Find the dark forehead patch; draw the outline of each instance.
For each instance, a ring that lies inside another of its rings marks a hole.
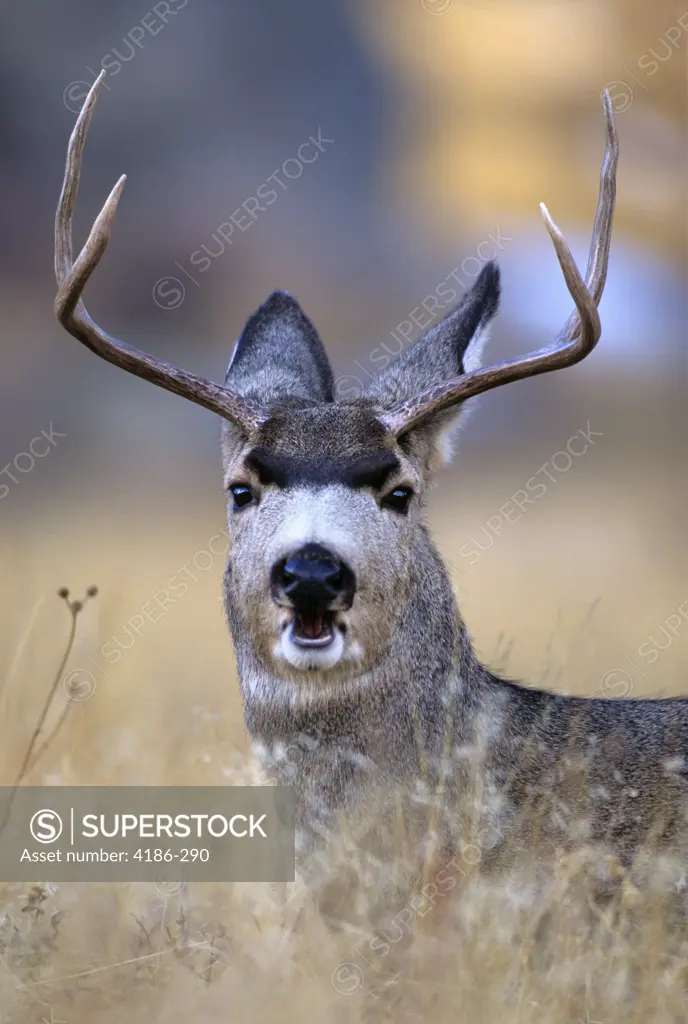
[[[400,459],[390,451],[365,456],[350,461],[334,459],[325,456],[303,457],[276,454],[261,446],[252,449],[245,458],[245,464],[256,473],[264,485],[275,484],[281,488],[306,485],[317,486],[340,483],[353,488],[371,487],[377,490],[381,489],[389,477],[400,468]]]
[[[246,464],[252,468],[263,482],[277,484],[282,487],[308,484],[322,486],[337,482],[353,487],[382,487],[389,476],[400,468],[400,462],[393,450],[393,440],[375,416],[371,407],[363,403],[343,405],[332,403],[297,409],[281,409],[265,423],[246,459]]]

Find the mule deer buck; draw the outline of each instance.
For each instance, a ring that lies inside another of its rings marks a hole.
[[[618,147],[609,94],[602,94],[607,141],[586,278],[582,279],[565,240],[543,204],[541,211],[575,309],[551,347],[489,367],[481,364],[483,342],[499,301],[499,270],[488,262],[460,305],[379,376],[361,398],[335,400],[331,368],[315,328],[292,296],[276,291],[249,319],[235,348],[223,386],[160,361],[105,334],[88,315],[80,298],[107,245],[125,177],[115,185],[76,260],[72,257],[71,228],[86,135],[104,75],[100,76],[83,106],[69,144],[64,183],[55,221],[56,315],[66,330],[105,360],[217,413],[222,419],[222,452],[232,546],[224,579],[226,608],[236,652],[247,727],[260,754],[281,781],[296,786],[300,820],[318,832],[337,810],[354,808],[375,787],[441,787],[460,802],[467,751],[482,751],[487,824],[500,837],[520,832],[528,842],[524,808],[538,804],[541,827],[559,843],[575,833],[627,859],[650,838],[676,852],[681,845],[688,807],[688,699],[614,700],[566,697],[499,678],[478,661],[454,599],[449,576],[421,520],[424,496],[433,474],[448,458],[465,401],[499,385],[574,365],[593,351],[601,332],[597,307],[605,285],[613,215]]]

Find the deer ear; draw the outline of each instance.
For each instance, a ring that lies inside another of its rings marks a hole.
[[[482,362],[482,351],[488,336],[489,325],[498,308],[500,293],[500,276],[497,264],[491,261],[485,265],[474,285],[456,308],[424,334],[417,343],[380,374],[365,393],[382,411],[388,411],[428,389],[442,384],[452,378],[478,369]],[[430,445],[440,462],[447,462],[451,457],[454,439],[465,414],[465,403],[434,415],[412,429],[412,433]]]
[[[266,406],[292,398],[312,402],[329,402],[333,400],[333,377],[327,356],[317,331],[296,300],[285,292],[274,292],[249,319],[235,347],[227,372],[225,385],[244,397],[253,398],[260,404]]]
[[[249,319],[234,349],[224,384],[243,397],[254,399],[260,405],[267,408],[274,404],[283,404],[294,400],[308,403],[331,402],[333,398],[333,375],[324,347],[315,328],[296,300],[286,292],[277,291],[270,296]],[[223,450],[226,462],[243,439],[237,427],[225,421],[223,425]]]

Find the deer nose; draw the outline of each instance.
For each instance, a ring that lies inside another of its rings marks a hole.
[[[274,599],[286,598],[296,606],[309,606],[325,609],[350,607],[355,593],[355,576],[347,565],[324,547],[311,542],[273,566],[271,583]]]

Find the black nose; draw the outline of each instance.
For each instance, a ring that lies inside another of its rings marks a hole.
[[[287,558],[275,564],[272,571],[273,596],[286,596],[297,606],[309,606],[327,609],[333,607],[348,608],[352,603],[355,591],[355,576],[346,564],[321,545],[313,543],[303,547]]]

